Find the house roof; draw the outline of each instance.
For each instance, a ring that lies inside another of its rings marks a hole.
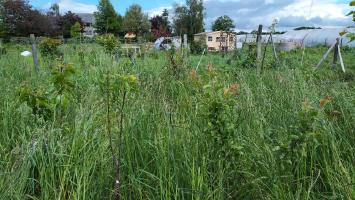
[[[88,13],[76,13],[76,15],[78,15],[84,23],[88,23],[95,24],[96,20],[94,14]]]
[[[124,37],[126,39],[131,39],[136,38],[136,34],[134,33],[128,32],[130,33],[126,33]]]

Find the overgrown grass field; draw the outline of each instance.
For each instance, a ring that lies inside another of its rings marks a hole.
[[[248,48],[222,56],[218,54],[206,54],[199,65],[200,55],[195,56],[179,50],[165,52],[147,51],[135,59],[127,57],[112,57],[96,44],[62,45],[63,59],[57,59],[40,56],[41,70],[36,74],[31,57],[21,57],[19,53],[30,46],[12,45],[7,47],[7,54],[0,56],[0,199],[112,199],[116,180],[120,183],[120,199],[194,199],[198,200],[223,199],[354,199],[355,164],[355,92],[354,88],[355,68],[355,49],[343,49],[343,55],[347,71],[343,74],[339,65],[335,71],[330,68],[331,57],[316,71],[314,67],[328,48],[324,47],[307,48],[302,61],[302,49],[279,54],[280,62],[274,62],[270,48],[267,52],[264,67],[258,70],[248,58]],[[118,163],[114,162],[112,155],[117,157]]]

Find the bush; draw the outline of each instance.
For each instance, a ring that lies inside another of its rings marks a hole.
[[[191,53],[194,54],[202,54],[205,48],[206,50],[207,48],[207,46],[205,42],[201,41],[193,41],[192,43],[191,41],[190,47]]]
[[[112,34],[107,34],[99,36],[98,36],[96,40],[98,44],[99,44],[104,47],[106,53],[110,54],[114,54],[118,52],[119,48],[119,42],[117,38]]]
[[[57,56],[61,53],[60,52],[58,48],[61,44],[61,41],[56,39],[46,38],[45,38],[40,42],[39,47],[39,49],[42,56],[47,57],[48,57],[52,58]]]

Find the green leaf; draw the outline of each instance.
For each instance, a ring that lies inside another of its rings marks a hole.
[[[350,2],[350,6],[355,6],[355,0],[354,0]]]
[[[343,31],[338,34],[341,36],[343,36],[347,34],[349,32],[345,31]]]
[[[345,16],[355,15],[355,11],[351,11]]]

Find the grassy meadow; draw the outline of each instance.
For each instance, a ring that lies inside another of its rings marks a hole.
[[[302,61],[302,50],[279,53],[279,62],[274,62],[271,48],[267,51],[263,69],[256,69],[248,55],[248,48],[224,55],[210,54],[203,56],[199,66],[200,57],[180,50],[166,52],[149,50],[136,58],[111,56],[105,53],[103,48],[95,44],[66,44],[61,46],[62,59],[51,58],[40,55],[40,71],[36,74],[31,57],[19,56],[22,51],[29,50],[30,46],[12,44],[6,47],[7,53],[0,56],[0,199],[24,200],[55,199],[113,199],[115,181],[119,178],[121,199],[133,200],[144,199],[192,199],[196,200],[219,199],[301,199],[354,199],[355,164],[355,61],[355,49],[346,49],[342,51],[347,72],[343,73],[338,65],[335,71],[330,68],[331,55],[318,71],[314,67],[328,48],[324,47],[307,48]],[[112,152],[118,157],[119,173],[113,161]]]

